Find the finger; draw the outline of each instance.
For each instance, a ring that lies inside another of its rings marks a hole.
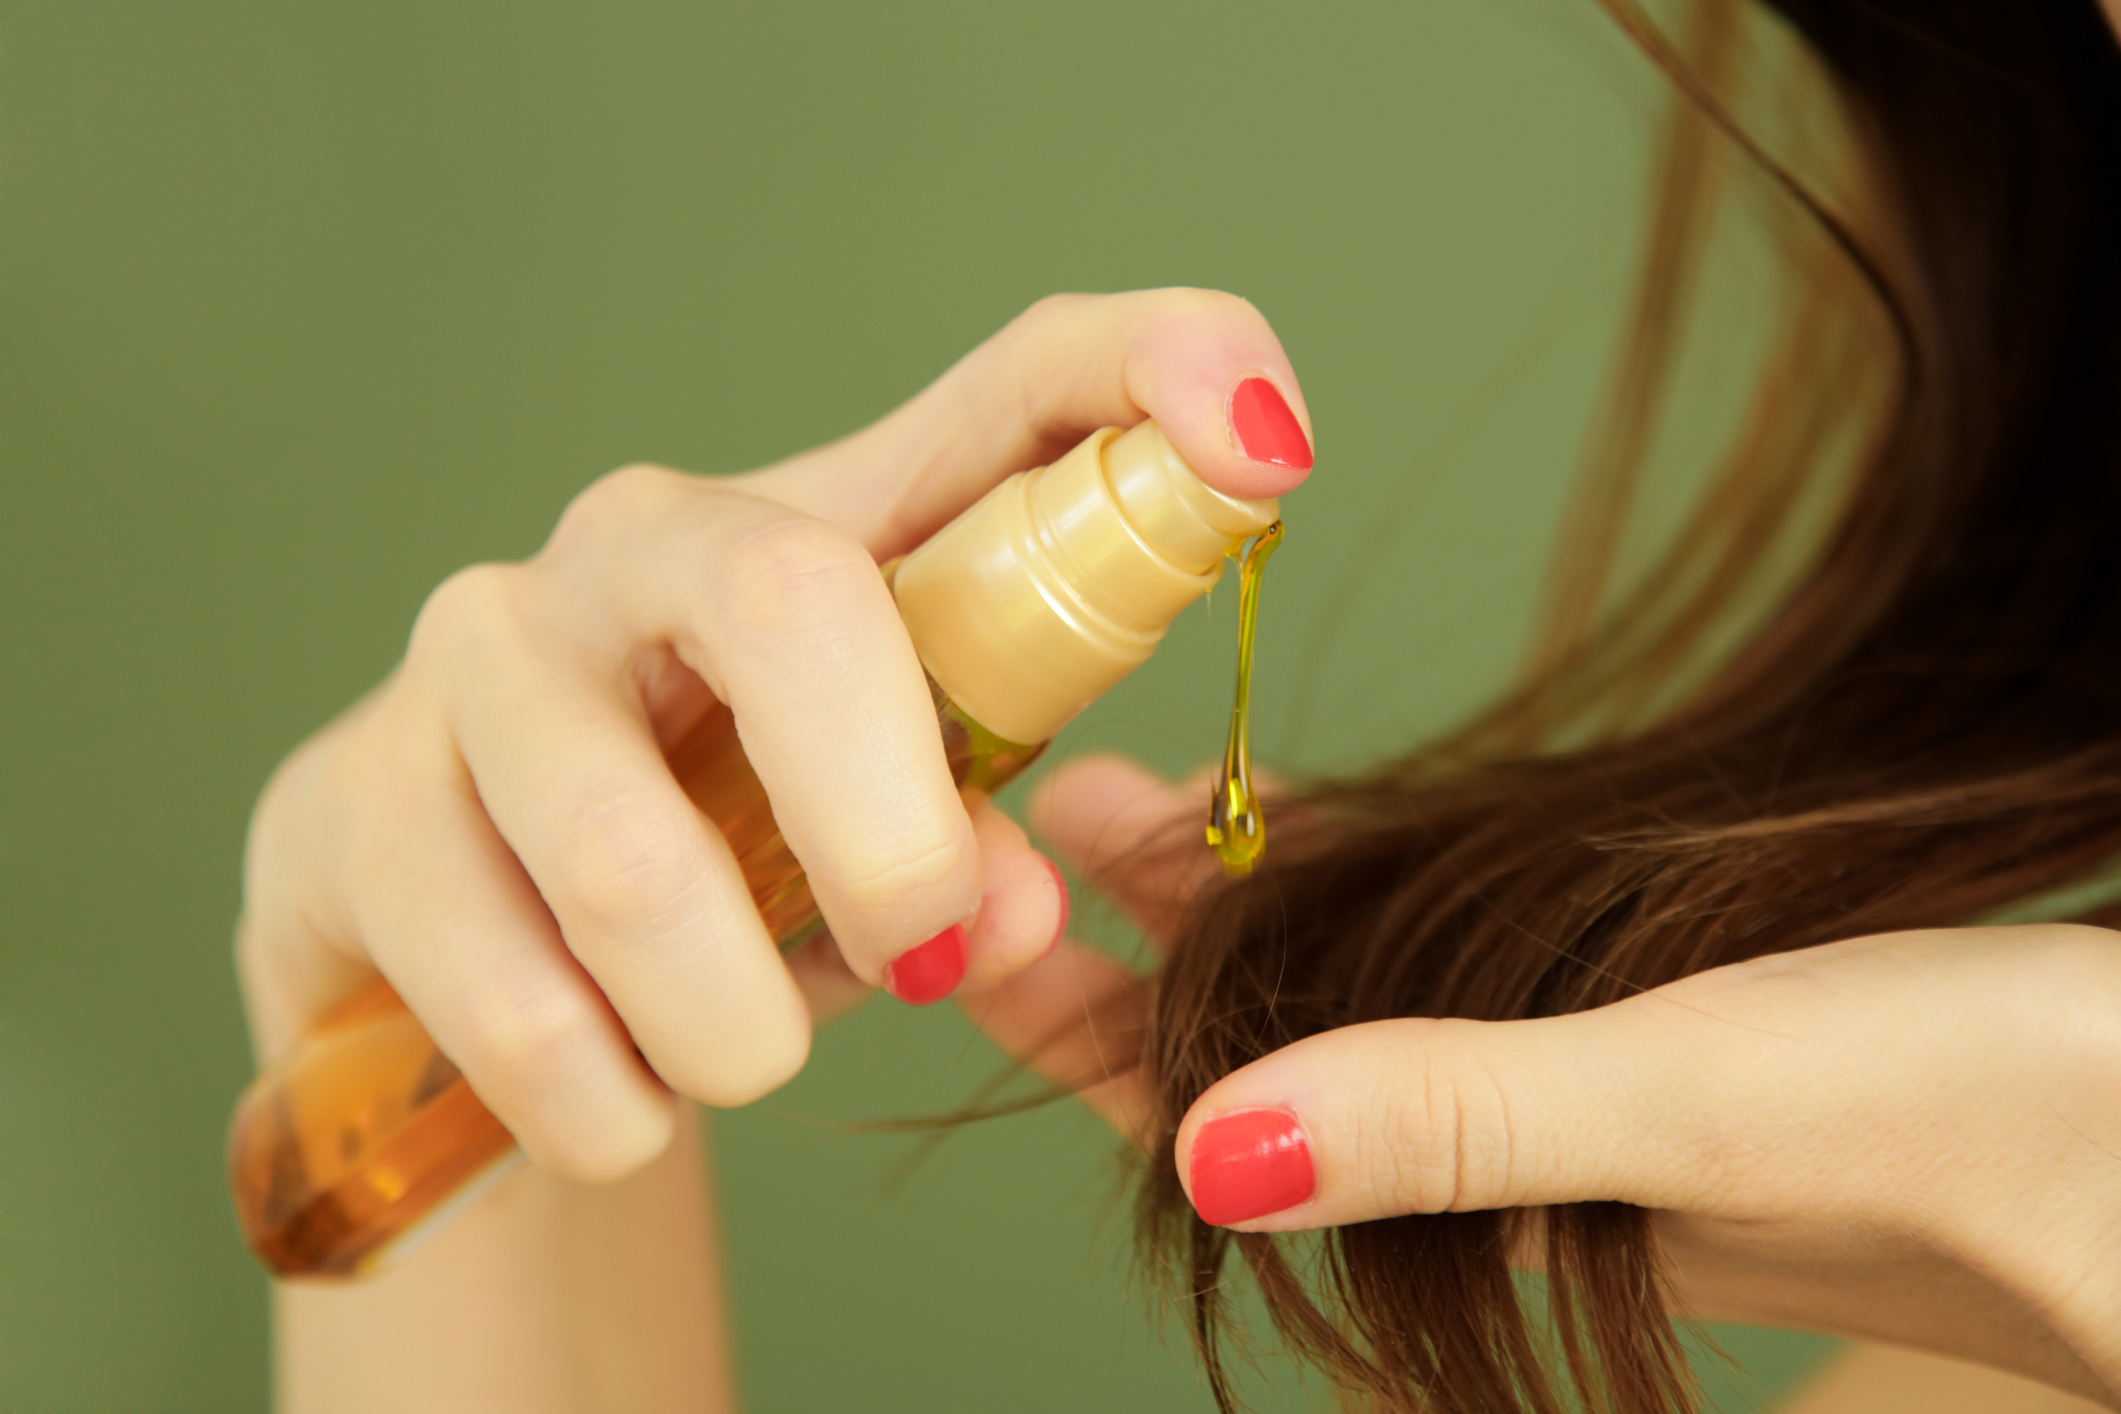
[[[1146,980],[1104,954],[1074,942],[1063,942],[1040,960],[990,990],[960,999],[967,1014],[1003,1051],[1056,1086],[1070,1090],[1123,1134],[1139,1142],[1148,1112],[1148,1095],[1138,1063],[1147,1020],[1148,989]]]
[[[321,822],[346,820],[347,811],[330,809],[335,757],[344,751],[354,720],[375,710],[373,698],[294,752],[268,782],[253,815],[246,843],[242,913],[236,929],[236,955],[255,1052],[262,1068],[276,1065],[319,1021],[376,980],[376,965],[358,941],[333,877],[351,852],[343,832],[322,827]]]
[[[1219,866],[1201,834],[1208,816],[1208,790],[1204,779],[1175,786],[1129,759],[1101,754],[1075,758],[1047,775],[1031,799],[1030,814],[1036,829],[1079,874],[1110,898],[1156,943],[1168,945],[1183,922],[1187,905],[1199,888],[1219,877]]]
[[[1030,846],[1022,828],[1004,812],[990,804],[980,808],[973,821],[979,848],[983,890],[979,913],[968,931],[968,966],[962,988],[968,993],[991,987],[1041,959],[1059,944],[1069,916],[1069,894],[1058,866]]]
[[[355,750],[339,766],[392,824],[334,852],[332,893],[345,900],[346,923],[434,1041],[485,1104],[539,1164],[581,1182],[611,1180],[639,1168],[666,1147],[674,1120],[671,1096],[635,1056],[631,1042],[598,988],[564,948],[557,927],[512,852],[494,831],[458,764],[440,742],[426,761],[376,761]]]
[[[806,1008],[761,920],[732,849],[675,782],[645,717],[613,676],[596,674],[523,630],[524,619],[490,604],[475,631],[455,635],[451,718],[456,740],[489,817],[534,882],[573,956],[593,978],[658,1076],[679,1092],[715,1106],[747,1104],[789,1079],[806,1059],[810,1034]],[[509,574],[472,593],[507,597],[520,581]]]
[[[980,846],[984,891],[980,912],[967,934],[968,965],[960,995],[992,987],[1043,958],[1059,945],[1069,912],[1068,890],[1057,866],[1029,847],[1021,828],[1001,810],[988,804],[973,819]],[[871,995],[873,990],[849,969],[830,933],[823,933],[794,950],[787,958],[789,969],[804,997],[814,1027],[844,1013]]]
[[[628,693],[638,644],[667,644],[733,714],[742,754],[763,784],[777,827],[797,859],[840,950],[857,975],[911,1000],[932,1001],[949,992],[965,966],[962,924],[976,912],[982,891],[973,829],[948,768],[927,681],[884,580],[865,550],[842,532],[766,500],[676,473],[636,469],[606,477],[577,500],[532,568],[532,602],[526,612],[500,608],[499,616],[562,626],[582,657],[580,671]],[[460,691],[492,703],[508,729],[494,738],[525,745],[539,730],[519,696],[465,676]],[[575,780],[575,799],[607,797],[611,788],[558,759],[548,765]],[[531,748],[521,765],[538,773],[540,748]],[[524,796],[526,813],[547,808],[538,797]],[[527,654],[550,654],[549,643],[525,644]]]
[[[1059,295],[1039,302],[894,413],[852,438],[759,473],[766,494],[850,530],[881,558],[909,550],[1008,473],[1047,462],[1093,430],[1155,418],[1203,481],[1228,494],[1249,499],[1279,496],[1302,482],[1312,462],[1308,415],[1292,367],[1266,320],[1246,300],[1216,291],[1172,289],[1112,295]]]
[[[1668,1208],[1690,1203],[1715,1176],[1704,1160],[1702,1118],[1720,1113],[1709,1096],[1713,1066],[1681,1010],[1642,996],[1614,1006],[1564,1017],[1495,1023],[1408,1018],[1356,1025],[1308,1037],[1225,1077],[1201,1096],[1179,1128],[1175,1155],[1197,1211],[1209,1223],[1256,1231],[1295,1230],[1392,1216],[1607,1199]]]

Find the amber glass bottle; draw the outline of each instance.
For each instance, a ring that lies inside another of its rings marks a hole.
[[[1154,423],[1099,431],[1051,466],[1012,477],[887,571],[910,636],[929,674],[949,766],[973,805],[1027,767],[1058,728],[1148,656],[1174,616],[1216,581],[1224,554],[1277,519],[1274,502],[1231,499],[1201,484]],[[246,1240],[265,1266],[283,1276],[354,1276],[389,1261],[510,1168],[520,1151],[386,983],[380,981],[327,1016],[289,1057],[259,1077],[238,1103],[227,1147],[235,1206]],[[731,844],[770,933],[786,947],[812,934],[820,920],[800,864],[784,842],[726,709],[717,709],[671,750],[672,772]]]

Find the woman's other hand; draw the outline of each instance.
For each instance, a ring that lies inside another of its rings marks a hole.
[[[645,466],[606,475],[570,505],[547,545],[527,562],[466,569],[437,589],[417,619],[405,659],[380,688],[291,756],[264,793],[252,824],[238,955],[258,1051],[270,1063],[323,1012],[382,973],[485,1102],[540,1164],[570,1178],[602,1181],[639,1169],[670,1140],[674,1092],[716,1105],[742,1104],[777,1087],[804,1063],[814,1019],[891,980],[900,959],[933,939],[967,986],[992,985],[1051,946],[1066,904],[1055,873],[998,812],[968,818],[946,765],[927,686],[876,564],[913,546],[1009,473],[1047,461],[1096,427],[1155,417],[1207,482],[1241,497],[1276,496],[1303,479],[1294,457],[1250,456],[1229,412],[1239,383],[1264,376],[1303,414],[1294,374],[1267,323],[1242,299],[1185,290],[1044,300],[890,416],[843,441],[748,475],[710,480]],[[673,777],[664,752],[724,703],[819,902],[831,937],[784,962],[756,911],[729,847]]]
[[[1866,937],[1713,970],[1591,1012],[1508,1023],[1408,1018],[1353,1026],[1308,1038],[1226,1076],[1194,1103],[1176,1136],[1177,1167],[1202,1218],[1245,1232],[1292,1231],[1408,1214],[1615,1200],[1649,1208],[1681,1302],[1694,1316],[1822,1331],[1933,1350],[2019,1372],[2121,1406],[2121,934],[2075,925],[2025,925]],[[1074,946],[969,1005],[1000,1042],[1068,1084],[1096,1081],[1143,1004],[1139,979],[1104,956]],[[1041,827],[1065,856],[1094,873],[1169,827],[1203,818],[1205,791],[1169,786],[1118,760],[1100,757],[1058,772],[1041,798]],[[1190,881],[1122,871],[1120,900],[1155,938]],[[1091,1102],[1132,1133],[1145,1110],[1140,1078],[1122,1074],[1089,1088]],[[1098,1017],[1103,1035],[1064,1024],[1069,1012]]]

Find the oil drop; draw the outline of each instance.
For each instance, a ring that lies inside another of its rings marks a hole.
[[[1278,519],[1252,541],[1241,562],[1238,623],[1239,644],[1235,696],[1222,770],[1213,790],[1206,840],[1231,878],[1248,875],[1265,850],[1264,818],[1249,778],[1249,700],[1260,581],[1266,561],[1282,539],[1283,527]]]

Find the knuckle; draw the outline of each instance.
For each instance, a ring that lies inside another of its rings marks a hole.
[[[521,611],[522,580],[520,566],[496,563],[482,563],[463,568],[450,575],[430,593],[414,620],[407,660],[419,664],[458,653],[465,643],[484,638],[516,620]]]
[[[908,894],[946,883],[972,862],[973,847],[966,830],[952,829],[948,823],[939,821],[929,829],[903,834],[867,853],[842,862],[837,893],[850,905],[861,910],[886,911],[903,902]]]
[[[580,1076],[593,1062],[601,1027],[585,1001],[553,987],[526,992],[497,990],[468,999],[462,1026],[465,1069],[482,1088],[491,1087],[519,1101],[559,1087]]]
[[[1453,1042],[1454,1023],[1439,1020],[1417,1048],[1412,1074],[1376,1078],[1360,1131],[1375,1148],[1364,1164],[1369,1171],[1388,1175],[1387,1194],[1399,1211],[1430,1213],[1473,1210],[1504,1205],[1511,1191],[1514,1152],[1508,1107],[1496,1077],[1476,1056]]]
[[[1054,323],[1071,318],[1087,304],[1096,300],[1100,296],[1071,292],[1054,292],[1041,297],[1025,308],[1007,327],[1012,334],[1036,337],[1039,332]]]
[[[489,988],[458,1003],[449,1051],[479,1097],[510,1129],[539,1165],[575,1182],[603,1183],[622,1178],[649,1162],[667,1145],[675,1115],[640,1109],[641,1099],[621,1078],[633,1064],[607,1012],[589,995],[563,986]]]
[[[575,496],[562,513],[547,546],[548,553],[562,553],[579,542],[600,542],[659,513],[689,478],[667,468],[645,463],[622,466],[597,478]]]
[[[564,927],[608,932],[654,924],[682,908],[705,875],[695,830],[645,802],[621,799],[598,806],[567,831],[548,878],[538,880]]]
[[[797,622],[813,628],[832,622],[831,610],[843,605],[849,596],[882,589],[875,562],[857,539],[826,522],[798,516],[772,516],[742,534],[719,559],[716,611],[724,625],[741,634],[779,634]]]
[[[316,923],[329,916],[339,932],[359,934],[359,921],[380,898],[379,882],[392,879],[409,833],[431,830],[438,794],[454,785],[443,729],[421,710],[386,701],[351,729],[334,728],[305,744],[285,763],[260,800],[250,836],[256,866],[250,874],[262,897],[299,879],[312,903],[305,911]],[[303,860],[300,876],[290,875],[288,864]]]

